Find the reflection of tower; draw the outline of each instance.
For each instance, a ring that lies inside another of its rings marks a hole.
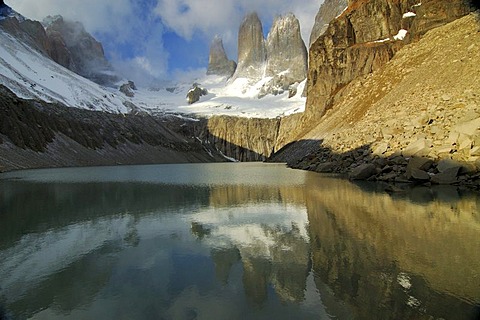
[[[300,234],[297,226],[293,225],[292,230],[287,233],[281,233],[277,235],[275,241],[277,245],[272,248],[273,267],[272,274],[272,281],[277,293],[283,301],[294,302],[300,302],[304,300],[306,281],[310,268],[310,258],[309,245]]]
[[[264,258],[260,257],[247,257],[242,254],[242,259],[244,268],[243,279],[243,283],[247,299],[251,301],[254,305],[259,306],[263,305],[267,299],[268,293],[267,291],[268,279],[271,272],[271,266],[270,261]]]
[[[228,283],[229,274],[231,269],[233,265],[241,260],[240,251],[236,248],[229,248],[227,249],[213,249],[211,253],[213,260],[215,264],[215,269],[217,278],[225,285]]]

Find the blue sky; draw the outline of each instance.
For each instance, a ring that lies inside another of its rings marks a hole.
[[[121,74],[137,82],[156,78],[165,79],[184,72],[205,72],[208,63],[209,43],[217,33],[223,38],[225,48],[230,59],[237,59],[237,38],[239,26],[245,14],[251,11],[257,11],[262,21],[266,35],[275,15],[293,12],[300,20],[303,38],[307,42],[317,12],[322,0],[198,0],[67,0],[5,0],[6,4],[30,19],[41,20],[48,15],[60,14],[67,19],[82,22],[87,30],[95,36],[104,46],[107,57]]]

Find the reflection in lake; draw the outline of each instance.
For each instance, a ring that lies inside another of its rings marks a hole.
[[[476,194],[463,194],[454,189],[415,189],[411,192],[390,195],[375,189],[377,185],[358,185],[312,173],[289,170],[280,165],[252,164],[217,164],[213,165],[175,165],[43,170],[8,173],[0,176],[0,303],[14,319],[391,319],[475,319],[480,313],[480,197]]]

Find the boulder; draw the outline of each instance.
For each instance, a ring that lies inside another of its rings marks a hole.
[[[367,164],[363,164],[351,170],[350,174],[349,175],[350,179],[355,180],[365,180],[371,177],[377,173],[375,164],[368,163]]]
[[[332,162],[325,162],[327,163],[322,163],[318,164],[315,170],[316,172],[325,173],[332,173],[336,166],[336,164]]]
[[[460,169],[459,167],[453,167],[435,175],[431,178],[431,182],[435,184],[439,184],[444,185],[453,184],[457,182],[459,182],[458,181],[457,177]]]
[[[437,170],[441,173],[442,173],[450,169],[455,168],[459,171],[462,166],[462,164],[456,161],[449,159],[443,159],[439,161],[437,165]]]
[[[416,141],[411,143],[402,151],[402,155],[407,157],[414,156],[420,157],[428,155],[430,153],[430,149],[432,145],[432,140],[424,139],[419,139]]]
[[[416,169],[415,168],[410,170],[409,175],[409,177],[407,173],[407,178],[410,179],[421,181],[429,181],[430,179],[430,175],[426,172],[422,170]]]
[[[202,88],[200,88],[197,84],[193,84],[195,85],[191,88],[187,94],[187,98],[188,104],[192,104],[197,102],[201,99],[199,98],[208,94],[208,92],[206,89]]]
[[[414,157],[409,160],[406,170],[406,175],[408,179],[412,178],[412,177],[414,170],[419,177],[419,173],[417,172],[416,171],[422,171],[426,173],[425,171],[429,170],[433,164],[433,160],[427,158],[421,157]]]
[[[128,81],[128,82],[120,86],[120,87],[119,91],[123,93],[127,96],[130,97],[134,97],[135,93],[134,94],[134,90],[136,90],[136,87],[133,81]]]

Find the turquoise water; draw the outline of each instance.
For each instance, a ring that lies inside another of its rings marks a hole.
[[[380,185],[359,185],[309,172],[290,170],[282,165],[251,163],[247,164],[203,164],[78,168],[20,171],[0,175],[0,303],[7,317],[14,319],[415,319],[474,319],[479,315],[480,293],[480,199],[478,195],[450,188],[416,189],[393,195],[383,192]]]

